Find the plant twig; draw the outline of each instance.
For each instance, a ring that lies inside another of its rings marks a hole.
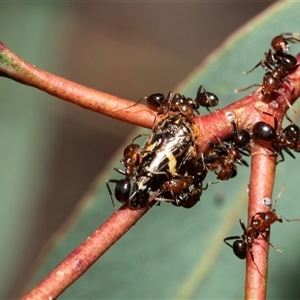
[[[0,76],[9,78],[26,85],[32,86],[54,96],[80,106],[86,109],[112,117],[116,119],[144,127],[151,128],[156,114],[154,111],[143,105],[133,105],[133,102],[84,86],[49,73],[38,68],[26,62],[9,49],[4,43],[0,41]]]
[[[268,211],[269,209],[265,204],[264,206],[262,199],[265,197],[271,198],[275,179],[276,160],[276,156],[270,156],[264,147],[256,144],[252,147],[251,173],[249,183],[248,226],[253,215],[258,212]],[[268,256],[269,246],[263,238],[259,236],[254,242],[252,248],[253,260],[249,252],[248,253],[246,264],[245,300],[260,299],[266,299],[266,293],[268,273]]]

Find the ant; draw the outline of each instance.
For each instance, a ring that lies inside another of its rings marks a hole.
[[[204,154],[204,162],[206,166],[209,170],[213,170],[217,175],[217,179],[222,180],[228,180],[236,176],[237,172],[236,163],[241,165],[248,166],[248,163],[242,158],[242,154],[249,156],[249,151],[250,135],[248,131],[244,130],[238,133],[236,124],[233,120],[231,123],[234,129],[233,132],[233,136],[226,140],[221,141],[217,144],[213,144],[210,140],[209,143],[211,146]]]
[[[292,94],[294,91],[294,86],[286,77],[297,69],[299,65],[296,58],[288,53],[289,51],[289,42],[300,42],[300,40],[294,36],[298,34],[286,33],[281,34],[272,39],[271,46],[275,52],[273,53],[271,49],[265,54],[265,59],[261,61],[256,65],[249,71],[245,72],[246,74],[251,72],[260,65],[267,71],[264,76],[262,84],[253,84],[243,89],[235,90],[235,92],[241,92],[246,90],[254,86],[260,86],[262,95],[264,96],[264,100],[269,101],[271,100],[271,97],[274,92],[278,93],[283,96],[289,107],[295,112],[284,93],[279,90],[280,86],[285,82],[289,84],[293,89]]]
[[[294,92],[294,87],[292,83],[285,77],[290,74],[290,69],[287,69],[284,65],[280,65],[270,71],[267,72],[263,77],[263,83],[261,84],[253,84],[245,88],[241,89],[236,89],[235,92],[242,92],[249,89],[250,88],[256,86],[261,87],[261,93],[264,97],[264,100],[269,101],[270,101],[272,96],[274,92],[280,94],[285,100],[290,109],[295,113],[296,113],[295,109],[292,106],[288,100],[285,94],[281,91],[279,89],[284,82],[288,83],[293,89]],[[298,64],[295,66],[298,67]],[[294,72],[295,68],[293,68]]]
[[[180,206],[186,208],[190,208],[197,204],[201,197],[203,188],[201,183],[197,185],[195,183],[195,177],[188,173],[184,176],[177,175],[178,179],[173,178],[172,180],[164,182],[164,188],[167,190],[163,194],[163,199],[171,199],[170,202],[176,206]],[[190,190],[190,188],[193,184],[193,186]]]
[[[174,201],[171,201],[172,204],[176,206],[181,206],[185,208],[191,208],[199,201],[202,194],[202,191],[207,189],[211,182],[207,183],[207,184],[203,189],[202,184],[208,172],[203,162],[202,157],[193,166],[189,166],[188,170],[182,178],[178,180],[174,179],[168,182],[165,182],[164,185],[168,188],[170,193],[173,197]],[[190,191],[189,188],[192,184],[193,186]],[[179,186],[179,190],[174,189],[175,185],[178,189]],[[179,170],[182,171],[182,168]],[[177,192],[177,194],[174,193]]]
[[[194,100],[190,98],[186,98],[186,99],[194,109],[194,110],[198,110],[200,107],[201,106],[206,108],[208,112],[210,112],[209,107],[214,107],[218,105],[219,105],[219,101],[218,97],[214,94],[210,92],[207,92],[202,85],[200,85],[197,91],[196,97]]]
[[[241,154],[239,150],[231,144],[222,144],[215,145],[211,143],[212,148],[208,150],[205,154],[205,163],[211,171],[213,169],[217,175],[217,179],[222,180],[228,180],[235,177],[237,174],[237,170],[236,163],[241,165],[248,166],[248,163],[243,159]]]
[[[158,111],[159,114],[165,114],[171,111],[179,111],[184,115],[191,116],[195,110],[197,114],[199,114],[198,110],[200,106],[206,107],[209,112],[209,107],[213,107],[219,105],[219,99],[215,94],[208,92],[204,89],[202,85],[200,85],[197,92],[195,99],[187,98],[183,95],[177,93],[173,95],[173,93],[171,90],[166,97],[160,93],[153,94],[148,97],[142,98],[146,100],[148,106]]]
[[[300,218],[294,219],[287,219],[277,214],[275,208],[276,203],[284,191],[285,187],[284,184],[280,192],[273,202],[268,198],[261,199],[271,210],[264,212],[259,212],[253,215],[251,219],[250,224],[247,228],[244,223],[240,218],[239,222],[243,230],[243,234],[240,236],[232,236],[228,237],[223,240],[225,244],[232,248],[234,253],[237,257],[241,259],[245,259],[249,251],[251,258],[256,265],[252,251],[252,247],[254,240],[260,236],[272,247],[278,252],[282,254],[282,250],[276,248],[271,244],[269,240],[270,226],[276,222],[281,222],[282,224],[283,220],[290,222],[296,221],[300,221]],[[235,240],[232,245],[228,241],[230,240]]]
[[[282,33],[272,39],[271,44],[272,49],[273,47],[274,53],[273,53],[271,48],[265,55],[265,59],[261,61],[249,71],[245,72],[246,74],[251,72],[260,65],[267,71],[273,70],[273,66],[275,69],[278,65],[284,67],[288,74],[295,70],[298,66],[297,59],[293,56],[289,54],[290,47],[289,42],[295,43],[300,41],[300,39],[298,39],[294,36],[300,35],[295,33]]]
[[[300,147],[300,129],[297,125],[293,123],[284,128],[280,133],[277,133],[277,120],[278,119],[274,118],[275,122],[275,128],[265,122],[261,121],[257,122],[253,127],[253,137],[264,142],[270,142],[272,147],[276,153],[280,155],[281,159],[277,163],[284,161],[284,157],[282,151],[283,150],[288,153],[291,157],[295,159],[294,154],[289,150],[292,149],[299,153]]]
[[[128,178],[132,178],[135,174],[138,167],[141,161],[141,155],[138,151],[140,147],[137,143],[134,143],[135,140],[141,136],[142,135],[138,135],[132,142],[132,143],[125,147],[123,154],[123,159],[120,161],[125,168],[125,171],[120,171],[122,170],[117,169],[118,172],[124,175]]]
[[[233,135],[230,137],[224,140],[223,142],[227,143],[231,143],[231,145],[238,149],[240,153],[244,155],[249,156],[250,152],[250,150],[249,146],[251,138],[250,134],[247,130],[243,129],[239,131],[238,131],[236,122],[233,120],[232,119],[231,123],[233,127]]]
[[[123,154],[123,159],[119,162],[125,167],[125,171],[114,167],[114,170],[123,175],[125,175],[125,179],[112,179],[106,180],[106,185],[110,194],[113,206],[115,208],[111,190],[108,183],[114,183],[116,184],[114,192],[116,199],[122,203],[126,203],[131,191],[131,179],[136,175],[136,171],[142,159],[141,155],[138,151],[140,146],[136,143],[133,142],[142,135],[139,135],[133,139],[132,143],[125,147]]]
[[[158,111],[158,114],[162,114],[167,115],[170,111],[175,112],[179,112],[191,119],[194,115],[194,109],[192,105],[187,100],[184,96],[178,93],[173,94],[171,90],[166,97],[160,93],[153,94],[148,97],[143,98],[146,100],[148,106]]]

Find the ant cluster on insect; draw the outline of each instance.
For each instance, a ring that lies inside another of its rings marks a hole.
[[[137,209],[145,206],[152,201],[161,201],[170,202],[176,206],[181,206],[187,208],[194,206],[199,200],[203,190],[207,189],[209,182],[204,188],[202,183],[208,172],[202,157],[198,158],[197,155],[195,142],[199,134],[199,130],[194,121],[195,114],[199,112],[197,110],[200,106],[213,107],[219,103],[217,96],[204,90],[200,85],[195,99],[188,98],[178,93],[174,94],[170,91],[166,98],[163,94],[154,94],[144,99],[149,106],[156,109],[158,115],[162,116],[158,123],[154,122],[152,133],[141,148],[133,142],[125,148],[124,156],[121,162],[126,170],[114,169],[121,174],[125,175],[125,179],[115,180],[116,179],[107,180],[107,186],[112,199],[112,194],[109,185],[110,182],[116,184],[115,189],[115,198],[119,201],[126,204],[132,209]]]
[[[237,174],[237,165],[249,167],[243,156],[251,156],[251,146],[253,141],[267,145],[273,156],[280,156],[279,162],[284,161],[283,150],[295,159],[295,156],[291,151],[300,152],[300,128],[288,118],[291,124],[279,131],[277,121],[274,116],[274,126],[262,121],[256,123],[250,132],[244,129],[240,130],[234,117],[228,119],[232,126],[232,135],[224,140],[219,140],[215,143],[208,141],[209,148],[203,153],[197,155],[196,146],[196,141],[201,132],[195,122],[195,116],[199,114],[199,107],[205,107],[209,113],[214,113],[209,109],[219,105],[219,98],[214,94],[207,91],[200,84],[194,100],[181,94],[170,91],[167,95],[156,93],[140,99],[146,101],[148,107],[156,111],[159,121],[154,121],[152,131],[142,147],[135,142],[141,135],[137,136],[124,150],[123,158],[121,160],[124,170],[116,168],[114,169],[125,178],[121,179],[109,179],[106,183],[114,207],[113,195],[109,183],[115,183],[114,195],[117,200],[132,209],[137,209],[148,206],[151,202],[170,202],[175,206],[190,208],[198,203],[202,194],[211,184],[234,178]],[[299,66],[296,58],[289,53],[290,43],[300,42],[297,34],[284,33],[273,38],[271,45],[272,49],[265,53],[265,57],[247,73],[251,72],[259,66],[263,67],[266,72],[263,78],[263,82],[260,86],[264,101],[269,101],[274,93],[283,93],[278,89],[285,83],[293,87],[287,76],[294,72]],[[270,245],[274,247],[269,241],[269,227],[276,222],[282,222],[282,218],[275,211],[275,205],[279,195],[274,201],[274,205],[269,204],[269,212],[257,212],[251,219],[248,228],[242,220],[239,221],[243,231],[242,236],[231,236],[224,239],[225,243],[232,248],[236,256],[242,259],[246,258],[249,251],[253,261],[252,244],[260,235]],[[209,182],[203,184],[209,171],[215,173],[217,182]],[[243,91],[258,84],[253,84],[248,87],[237,91]],[[232,245],[228,241],[235,240]],[[289,106],[289,101],[285,98]]]

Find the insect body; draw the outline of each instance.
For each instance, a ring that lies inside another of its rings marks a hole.
[[[194,180],[188,173],[187,169],[197,161],[196,157],[195,140],[199,133],[198,127],[190,119],[179,113],[166,116],[154,127],[152,133],[142,148],[138,152],[138,147],[133,143],[126,147],[124,153],[123,164],[126,168],[126,171],[116,170],[120,173],[125,175],[125,179],[117,180],[109,180],[108,182],[116,183],[115,190],[115,196],[117,200],[123,203],[127,203],[131,209],[137,209],[145,206],[150,202],[154,200],[175,201],[174,195],[180,195],[181,190],[187,190]]]

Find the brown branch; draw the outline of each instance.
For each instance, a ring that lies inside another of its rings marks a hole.
[[[156,114],[152,110],[141,104],[132,106],[132,102],[88,88],[38,69],[21,59],[0,42],[0,75],[10,78],[24,84],[35,87],[55,96],[87,109],[121,120],[144,127],[151,128]],[[73,282],[78,278],[136,222],[150,207],[145,208],[135,211],[122,207],[81,245],[76,249],[23,299],[44,299],[55,298],[61,293]],[[265,102],[259,90],[252,94],[210,115],[194,118],[199,126],[201,133],[197,141],[197,150],[199,155],[207,149],[209,141],[216,141],[232,135],[232,127],[227,117],[228,113],[233,114],[239,129],[245,129],[251,132],[254,124],[261,120],[268,122],[273,125],[273,120],[266,112],[276,117],[280,125],[288,106],[283,96],[279,94],[273,102]],[[249,219],[255,213],[263,210],[261,199],[265,197],[271,197],[275,172],[275,158],[262,153],[265,149],[258,145],[253,146],[254,153],[251,167],[250,188]],[[267,251],[268,245],[258,239],[253,248],[253,252],[259,273],[254,265],[252,260],[248,258],[247,265],[246,299],[264,299],[266,292],[267,268]],[[300,67],[294,73],[287,77],[294,87],[293,93],[290,85],[284,83],[280,89],[292,103],[300,96]]]

